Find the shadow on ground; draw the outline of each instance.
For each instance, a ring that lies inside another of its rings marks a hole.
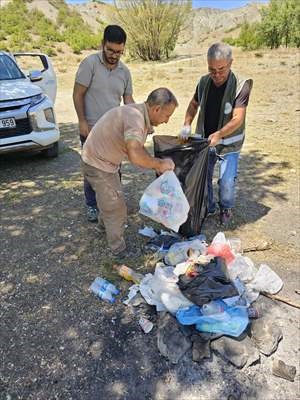
[[[200,399],[203,388],[211,391],[210,400],[227,399],[230,394],[254,399],[261,388],[258,383],[254,388],[246,373],[235,369],[222,361],[215,358],[200,365],[192,362],[190,353],[177,365],[173,365],[162,357],[157,350],[155,330],[147,336],[140,331],[134,310],[127,308],[119,301],[114,305],[109,305],[92,296],[87,289],[96,276],[104,276],[114,281],[122,290],[124,296],[129,285],[111,272],[111,264],[104,237],[96,233],[93,225],[86,223],[82,195],[82,179],[79,167],[79,144],[76,124],[60,124],[62,136],[59,158],[47,160],[40,155],[11,155],[0,158],[1,241],[0,300],[1,340],[0,395],[18,399],[142,400],[149,399]],[[262,204],[266,196],[273,196],[280,201],[286,201],[285,196],[276,190],[276,185],[283,178],[279,176],[265,175],[266,163],[258,152],[242,157],[238,210],[241,224],[257,220],[267,213],[269,209]],[[137,235],[137,228],[142,226],[144,219],[138,214],[137,205],[144,189],[154,178],[154,173],[136,169],[124,162],[122,177],[129,210],[129,225],[127,236],[130,243],[142,246],[144,239]],[[242,204],[247,212],[243,213],[239,208]],[[288,168],[287,164],[277,168]]]

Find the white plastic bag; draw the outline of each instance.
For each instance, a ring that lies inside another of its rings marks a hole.
[[[168,228],[178,232],[180,226],[187,220],[189,209],[190,209],[189,204],[184,194],[178,179],[173,171],[167,171],[149,185],[146,189],[139,203],[140,209],[140,213],[162,224]]]
[[[199,251],[199,255],[202,254],[206,254],[206,244],[199,240],[200,239],[196,239],[194,240],[175,243],[171,246],[166,256],[165,257],[165,263],[169,265],[174,265],[174,266],[185,261],[189,258],[188,254],[188,250],[191,249],[195,251]]]
[[[242,282],[246,283],[251,282],[254,278],[257,272],[257,270],[254,265],[254,264],[250,258],[239,254],[237,254],[234,260],[229,264],[227,269],[231,280],[233,280],[238,277]]]
[[[250,282],[248,286],[258,292],[265,292],[270,294],[274,294],[280,291],[283,285],[283,281],[281,279],[269,266],[265,264],[261,264],[258,271],[255,276],[253,280]]]
[[[182,293],[176,283],[177,277],[173,274],[171,269],[167,267],[163,268],[157,265],[154,275],[148,274],[144,277],[140,284],[140,291],[147,303],[156,306],[157,311],[164,311],[166,310],[175,315],[179,308],[185,308],[194,305]]]

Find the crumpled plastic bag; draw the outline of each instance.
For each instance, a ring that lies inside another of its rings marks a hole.
[[[144,215],[162,224],[168,228],[178,232],[179,228],[187,219],[190,207],[178,179],[173,171],[167,171],[159,177],[147,187],[139,203],[140,208],[139,212]]]
[[[196,277],[188,277],[182,274],[179,279],[178,285],[184,296],[185,296],[194,303],[200,306],[212,300],[217,299],[230,297],[238,295],[238,291],[234,285],[230,280],[228,274],[224,261],[221,257],[217,257],[207,265],[203,267],[202,271]]]
[[[197,251],[199,251],[199,255],[202,254],[206,254],[206,244],[201,241],[202,240],[196,239],[195,240],[180,242],[173,244],[170,248],[166,256],[165,255],[165,260],[166,264],[171,265],[176,265],[185,261],[189,259],[188,251],[189,249]]]
[[[239,254],[237,254],[234,260],[227,267],[229,275],[232,281],[238,277],[241,281],[245,283],[250,282],[252,281],[257,273],[257,269],[255,268],[254,264],[250,258]]]
[[[179,308],[184,308],[189,307],[193,304],[181,293],[176,283],[178,277],[173,273],[169,267],[163,268],[157,265],[154,275],[148,273],[143,279],[140,284],[140,292],[148,304],[155,305],[158,312],[159,311],[168,311],[172,314],[175,315]]]
[[[235,257],[235,256],[223,232],[218,232],[214,238],[210,246],[208,246],[207,250],[207,254],[212,254],[210,255],[218,256],[224,258],[226,265],[228,265],[234,261]]]
[[[258,271],[255,276],[253,280],[247,285],[247,287],[254,290],[258,292],[264,292],[270,294],[274,294],[280,291],[283,285],[283,281],[281,279],[269,266],[265,264],[261,264]]]

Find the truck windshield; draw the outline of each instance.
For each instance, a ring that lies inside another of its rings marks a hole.
[[[0,80],[24,79],[25,77],[24,75],[14,61],[8,56],[4,54],[3,54],[1,55],[0,56]]]

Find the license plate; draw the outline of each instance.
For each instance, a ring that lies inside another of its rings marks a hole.
[[[14,128],[16,127],[16,123],[14,118],[7,118],[3,119],[0,119],[0,129],[9,128]]]

